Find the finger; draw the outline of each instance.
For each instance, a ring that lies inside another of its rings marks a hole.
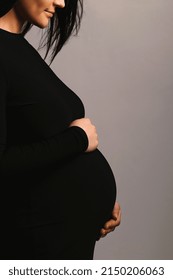
[[[114,229],[110,230],[103,231],[105,232],[101,234],[101,237],[104,237],[108,234],[114,231]]]
[[[106,235],[114,231],[114,229],[110,229],[112,230],[106,230],[106,232],[102,235]]]
[[[116,222],[116,226],[119,226],[121,221],[121,215],[122,217],[121,209],[118,214],[116,212],[115,216],[116,214],[116,220],[114,215],[113,217],[112,215],[112,220],[113,218]]]
[[[105,223],[106,224],[102,227],[105,229],[111,229],[119,225],[120,219],[119,221],[119,217],[116,221],[113,219],[112,219]]]
[[[106,230],[102,228],[100,232],[101,235],[105,235],[107,231]]]
[[[117,225],[115,226],[119,226],[121,222],[121,218],[122,214],[120,209],[120,211],[116,221]]]
[[[104,237],[109,233],[114,231],[116,227],[113,227],[108,229],[102,228],[100,231],[100,237]]]
[[[114,231],[115,227],[114,228],[106,230],[105,229],[101,229],[100,234],[103,235],[107,234],[113,231]]]
[[[116,202],[113,209],[112,213],[112,217],[115,219],[117,219],[120,213],[121,213],[121,209],[119,204],[120,203]]]
[[[118,219],[116,221],[112,219],[110,220],[106,223],[105,224],[103,227],[103,229],[107,230],[111,229],[110,230],[116,229],[115,228],[120,225],[121,219],[121,215],[119,215]]]

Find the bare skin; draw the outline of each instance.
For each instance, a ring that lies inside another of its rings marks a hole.
[[[7,14],[0,18],[0,28],[8,31],[14,33],[21,33],[23,25],[28,21],[37,26],[41,28],[45,28],[46,27],[56,8],[64,8],[65,4],[65,0],[36,0],[38,1],[33,0],[27,1],[29,0],[18,0],[16,5]],[[87,135],[89,144],[87,150],[84,152],[91,152],[95,150],[98,146],[98,137],[96,127],[91,123],[90,119],[86,118],[82,118],[73,121],[69,126],[79,126],[84,130]],[[120,205],[116,202],[113,209],[112,214],[112,218],[106,222],[104,226],[100,231],[100,237],[105,237],[109,233],[113,231],[120,224],[121,218],[121,212]]]

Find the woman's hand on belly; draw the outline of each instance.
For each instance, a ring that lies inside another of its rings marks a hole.
[[[115,202],[115,203],[112,213],[112,218],[105,223],[103,228],[102,228],[100,232],[100,236],[101,238],[104,237],[109,233],[115,230],[116,227],[120,225],[121,221],[121,210],[120,206],[118,202]]]
[[[84,152],[91,152],[95,150],[98,146],[98,137],[97,133],[96,128],[91,122],[90,119],[86,118],[82,118],[80,119],[74,120],[70,125],[70,127],[75,126],[77,126],[83,129],[85,132],[88,138],[88,147],[86,151]]]

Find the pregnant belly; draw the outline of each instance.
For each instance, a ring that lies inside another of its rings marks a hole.
[[[95,150],[94,152],[90,153],[86,153],[82,154],[76,158],[69,164],[65,166],[68,187],[67,188],[67,197],[68,205],[71,205],[71,209],[75,209],[79,213],[81,210],[82,215],[88,217],[95,217],[100,223],[104,223],[110,216],[115,202],[116,196],[116,184],[114,176],[110,167],[107,161],[99,150]]]
[[[95,150],[94,152],[81,154],[67,163],[60,167],[52,167],[50,173],[45,175],[42,173],[42,180],[35,181],[35,183],[32,189],[32,207],[33,215],[32,222],[33,219],[46,221],[51,220],[57,221],[64,220],[68,217],[75,222],[77,222],[76,217],[85,221],[93,219],[100,225],[101,225],[110,218],[116,197],[116,185],[114,176],[110,167],[107,161],[99,150]]]

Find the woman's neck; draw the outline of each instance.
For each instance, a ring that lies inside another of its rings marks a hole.
[[[24,21],[18,17],[14,10],[15,9],[11,9],[9,12],[2,17],[0,19],[0,28],[1,28],[10,32],[15,33],[21,33],[22,29],[23,24],[24,26]]]

